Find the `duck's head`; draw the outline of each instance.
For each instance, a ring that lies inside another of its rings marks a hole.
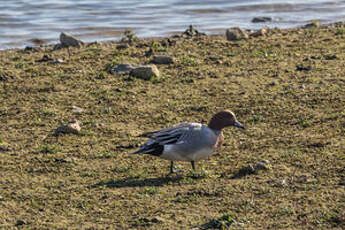
[[[222,130],[224,127],[233,126],[244,129],[244,126],[239,122],[237,120],[235,115],[232,111],[228,110],[224,110],[215,114],[211,119],[208,125],[209,128],[216,130]]]

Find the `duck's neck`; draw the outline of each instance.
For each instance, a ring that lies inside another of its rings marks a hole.
[[[219,136],[222,132],[222,130],[212,129],[210,126],[209,128],[216,134],[214,135]]]

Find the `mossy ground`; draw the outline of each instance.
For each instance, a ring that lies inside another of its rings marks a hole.
[[[156,53],[167,53],[177,59],[174,65],[158,65],[162,78],[146,81],[126,76],[114,76],[108,73],[109,66],[118,63],[147,63],[151,59],[144,54],[153,44],[149,39],[136,41],[129,49],[117,50],[115,43],[97,44],[82,47],[52,51],[52,47],[42,48],[37,52],[25,52],[21,50],[0,51],[0,74],[9,77],[0,81],[0,228],[5,229],[181,229],[204,228],[259,229],[343,229],[345,225],[345,73],[345,23],[338,23],[318,28],[273,30],[267,36],[235,42],[226,41],[225,36],[204,36],[187,39],[177,39],[177,45],[165,46],[167,39],[157,39],[153,45]],[[150,156],[130,155],[145,139],[136,136],[141,133],[155,130],[184,121],[206,122],[217,110],[230,109],[234,111],[239,121],[246,125],[247,131],[231,128],[225,129],[225,146],[210,158],[197,164],[198,169],[207,173],[196,179],[188,173],[190,165],[186,163],[176,163],[187,172],[180,176],[167,176],[169,162]],[[75,117],[83,123],[81,135],[51,136],[56,128]],[[271,161],[271,169],[250,175],[236,176],[243,167],[264,159]],[[64,63],[37,62],[44,54],[54,59],[63,59]],[[85,112],[80,115],[72,114],[72,105],[84,108]]]

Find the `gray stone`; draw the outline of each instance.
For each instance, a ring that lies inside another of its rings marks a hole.
[[[272,21],[272,18],[270,17],[254,17],[251,22],[254,23],[259,23],[268,22]]]
[[[21,226],[27,224],[27,222],[23,220],[17,220],[15,224],[15,226]]]
[[[52,64],[61,64],[65,62],[63,60],[58,58],[58,59],[53,60],[48,63]]]
[[[53,61],[54,59],[50,57],[51,56],[44,54],[46,55],[42,55],[44,56],[40,59],[36,60],[36,62],[44,62]]]
[[[315,28],[319,27],[319,22],[318,21],[314,21],[314,22],[306,24],[305,26],[304,24],[304,28]]]
[[[164,55],[157,55],[156,57],[155,55],[151,61],[152,63],[159,64],[173,64],[174,62],[174,58],[170,56]]]
[[[78,47],[84,44],[84,42],[76,38],[70,34],[65,32],[63,32],[60,34],[60,38],[61,46],[64,47],[74,46]]]
[[[273,81],[267,84],[269,86],[276,86],[277,84],[277,82]]]
[[[79,134],[80,130],[81,130],[80,123],[78,120],[71,120],[67,125],[63,125],[57,128],[55,132],[56,135],[58,135],[62,133],[68,133]]]
[[[249,37],[247,33],[245,31],[238,27],[233,27],[235,28],[230,28],[226,30],[226,36],[228,41],[236,41],[244,39],[248,39]]]
[[[112,68],[111,67],[110,73],[116,75],[123,75],[130,74],[130,73],[133,69],[137,67],[137,65],[130,64],[128,63],[123,63],[125,64],[121,64],[117,65]]]
[[[152,76],[153,77],[157,77],[161,76],[159,71],[155,65],[140,65],[132,64],[124,63],[126,64],[121,64],[117,65],[112,68],[111,67],[110,73],[117,75],[127,75],[125,74],[131,75],[137,78],[140,78],[146,80],[150,80]]]
[[[91,42],[87,44],[87,47],[94,46],[101,45],[102,43],[98,41],[93,41],[95,42]]]
[[[193,25],[190,25],[188,29],[184,31],[186,32],[183,33],[183,36],[190,37],[196,36],[205,35],[205,33],[202,33],[195,29]]]
[[[164,223],[165,221],[163,218],[159,217],[155,217],[151,219],[151,222],[154,223]]]
[[[53,48],[54,52],[56,50],[62,49],[64,47],[59,43],[57,44],[55,44]]]
[[[39,52],[40,50],[40,48],[38,47],[27,46],[24,48],[24,52],[29,52],[27,53],[32,52]]]
[[[147,65],[143,66],[139,66],[133,69],[130,73],[130,75],[135,76],[133,77],[140,78],[145,80],[149,80],[153,77],[158,77],[160,76],[160,72],[159,71],[155,65]]]
[[[121,44],[120,44],[116,46],[116,49],[126,49],[130,47],[129,44],[125,43]]]
[[[76,106],[72,106],[71,108],[73,113],[78,114],[82,114],[84,111],[85,110],[81,108]]]
[[[254,167],[256,171],[261,170],[266,170],[270,169],[270,162],[268,160],[265,160],[257,162],[256,163]]]
[[[265,26],[259,30],[254,32],[249,35],[253,37],[265,36],[269,31],[269,27]]]
[[[283,179],[281,182],[281,185],[284,186],[288,186],[288,184],[286,180],[287,179]]]

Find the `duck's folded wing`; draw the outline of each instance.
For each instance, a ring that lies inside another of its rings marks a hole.
[[[181,124],[168,128],[161,130],[152,134],[150,138],[152,140],[156,143],[160,144],[161,145],[172,144],[176,144],[181,141],[184,137],[188,136],[188,132],[191,132],[190,128],[192,127],[190,123],[181,123]]]
[[[137,151],[136,150],[135,154],[145,153],[144,154],[160,155],[163,153],[164,149],[164,145],[169,145],[174,144],[176,145],[184,143],[187,138],[191,135],[193,129],[193,125],[190,123],[181,123],[181,124],[174,126],[170,128],[163,129],[159,131],[151,133],[148,133],[150,139]]]

